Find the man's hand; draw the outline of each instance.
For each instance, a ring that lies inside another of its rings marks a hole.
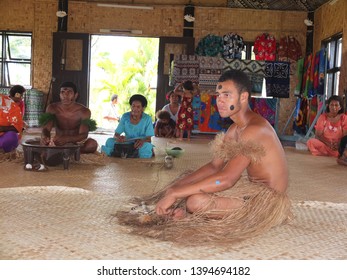
[[[48,144],[49,146],[50,141],[50,137],[49,137],[42,135],[40,140],[40,144],[43,145],[47,146]]]
[[[169,190],[168,190],[165,195],[156,205],[155,210],[158,215],[167,215],[171,214],[172,211],[171,206],[176,202],[176,198],[172,195],[171,195]]]

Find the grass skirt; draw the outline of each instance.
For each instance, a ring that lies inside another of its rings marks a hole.
[[[134,199],[133,202],[135,206],[129,211],[120,211],[115,214],[120,224],[128,226],[129,232],[166,241],[172,241],[188,245],[200,245],[206,242],[221,243],[232,243],[256,236],[266,231],[287,221],[291,214],[290,210],[291,204],[289,199],[286,194],[277,192],[260,183],[251,183],[246,176],[240,179],[238,183],[231,188],[218,194],[218,196],[237,198],[243,199],[244,203],[240,208],[221,212],[207,211],[203,209],[180,220],[174,220],[171,218],[159,216],[155,214],[154,209],[156,203],[165,193],[165,189],[149,197]],[[176,203],[174,207],[185,208],[185,199]],[[209,202],[206,208],[212,204],[217,195],[211,193]],[[218,219],[211,218],[211,214],[217,214],[222,214],[222,218]]]

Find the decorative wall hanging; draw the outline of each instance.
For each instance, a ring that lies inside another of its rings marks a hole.
[[[209,34],[200,40],[195,51],[196,54],[202,56],[209,56],[213,57],[217,56],[221,56],[221,55],[223,51],[223,38],[219,36]]]
[[[253,51],[255,54],[256,60],[261,60],[274,61],[276,58],[276,40],[274,36],[267,33],[263,33],[263,34],[257,37],[254,43],[254,47]]]
[[[234,33],[230,33],[223,36],[223,58],[234,59],[234,58],[241,59],[242,55],[242,51],[244,50],[244,44],[243,37],[240,36]]]

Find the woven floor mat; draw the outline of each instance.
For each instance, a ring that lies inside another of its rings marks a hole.
[[[125,228],[119,226],[116,219],[111,215],[127,203],[128,197],[109,196],[77,188],[57,186],[48,186],[44,187],[29,187],[7,188],[0,189],[0,259],[347,259],[347,204],[311,201],[293,203],[295,219],[289,224],[274,229],[259,237],[229,246],[217,246],[212,243],[205,246],[191,248],[181,247],[175,244],[128,234]]]

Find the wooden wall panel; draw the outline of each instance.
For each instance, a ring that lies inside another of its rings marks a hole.
[[[143,10],[108,8],[98,7],[92,2],[69,1],[68,22],[68,32],[81,32],[95,34],[100,33],[100,29],[119,29],[142,30],[144,37],[174,36],[181,37],[183,33],[183,12],[184,6],[168,6],[160,5],[160,0],[153,10]],[[277,39],[286,35],[295,36],[305,51],[306,27],[302,22],[308,15],[304,12],[291,12],[259,10],[195,7],[194,35],[196,44],[202,38],[208,34],[223,35],[230,32],[238,33],[247,41],[253,41],[260,34],[265,32],[273,34]],[[58,0],[1,0],[1,10],[11,11],[0,16],[0,30],[33,31],[33,86],[47,93],[51,77],[52,63],[52,33],[57,31],[57,24],[58,20],[55,14],[58,6]],[[347,1],[340,0],[334,5],[327,4],[316,11],[314,31],[314,47],[316,51],[319,47],[321,40],[346,29]],[[281,124],[285,123],[293,107],[293,98],[282,100],[280,116]],[[343,72],[347,74],[346,67],[347,36],[343,36]],[[346,85],[346,74],[342,78],[341,84]],[[13,14],[17,16],[13,21]],[[182,0],[182,4],[188,2]]]

